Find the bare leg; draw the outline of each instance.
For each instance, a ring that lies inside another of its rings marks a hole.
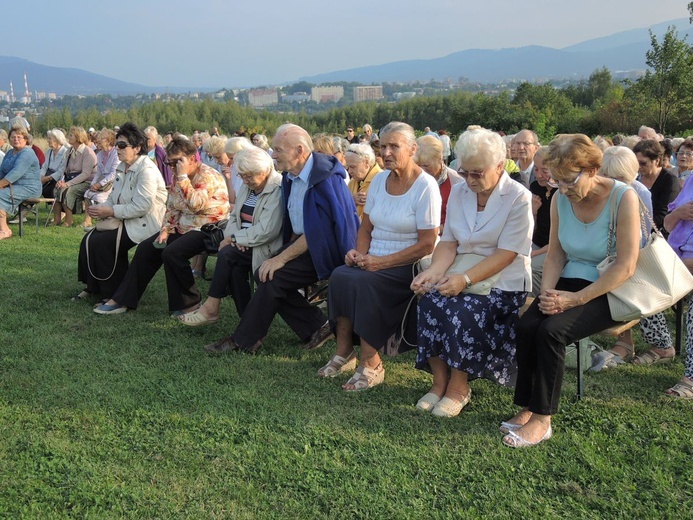
[[[5,210],[0,210],[0,240],[12,237],[12,232],[9,227],[7,223],[7,214]]]
[[[354,351],[354,347],[352,343],[353,326],[351,320],[345,317],[338,317],[336,322],[335,337],[337,348],[335,355],[336,355],[346,358]]]
[[[522,425],[526,424],[531,418],[533,414],[529,410],[528,408],[524,408],[510,419],[506,422],[513,424],[517,424]]]
[[[459,402],[464,400],[468,396],[470,389],[468,382],[468,373],[452,368],[450,370],[450,377],[445,394],[445,397]]]
[[[429,392],[434,394],[441,398],[446,395],[449,379],[449,373],[447,364],[438,357],[431,357],[428,361],[429,365],[431,368],[433,376],[433,383]]]
[[[211,319],[218,318],[220,308],[221,298],[209,297],[199,309],[199,312],[207,319]]]
[[[56,201],[54,204],[54,209],[53,207],[54,215],[54,221],[55,225],[59,225],[61,221],[61,215],[63,211],[61,202]]]
[[[86,199],[84,201],[85,219],[84,217],[83,227],[89,227],[93,225],[91,216],[89,215],[88,210],[88,209],[90,205],[90,201]]]
[[[551,415],[541,415],[536,413],[531,415],[531,418],[520,429],[515,432],[515,434],[530,443],[536,443],[546,434],[551,425]]]
[[[361,345],[360,367],[361,366],[371,369],[375,369],[381,365],[381,359],[377,350],[365,341],[362,338],[360,347]],[[354,390],[356,386],[347,382],[341,387],[345,390]]]
[[[62,225],[66,227],[72,225],[73,223],[73,213],[71,209],[64,205],[63,210],[65,214],[65,217]]]

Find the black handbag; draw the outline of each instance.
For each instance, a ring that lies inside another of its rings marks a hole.
[[[204,235],[204,242],[207,253],[211,255],[218,253],[220,243],[221,243],[224,238],[224,231],[228,223],[228,219],[203,225],[200,230]]]

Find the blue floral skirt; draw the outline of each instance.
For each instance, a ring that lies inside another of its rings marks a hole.
[[[512,388],[516,382],[517,369],[515,357],[520,307],[524,305],[527,293],[523,291],[504,291],[493,288],[488,296],[463,293],[455,297],[444,297],[434,290],[420,298],[418,306],[418,353],[416,363],[418,369],[429,371],[428,358],[439,357],[450,367],[468,373],[469,379],[484,378]]]

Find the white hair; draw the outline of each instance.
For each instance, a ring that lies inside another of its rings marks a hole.
[[[235,154],[234,159],[234,165],[240,174],[249,174],[254,175],[274,170],[273,159],[262,149],[256,146],[251,146],[242,149]]]
[[[612,146],[605,149],[603,153],[602,165],[599,171],[599,175],[614,179],[630,184],[635,180],[638,174],[639,165],[635,153],[629,148],[622,146]]]
[[[367,143],[356,143],[349,145],[346,153],[351,153],[356,155],[362,160],[367,160],[370,169],[372,168],[376,160],[375,155],[371,146]]]
[[[62,145],[64,146],[67,145],[67,140],[65,135],[63,131],[59,129],[55,128],[47,131],[46,135],[48,139],[54,139]]]
[[[416,138],[414,129],[409,124],[402,122],[394,121],[389,123],[381,129],[380,136],[381,142],[384,135],[391,133],[400,133],[406,140],[407,144],[412,145],[416,145]]]
[[[287,135],[291,143],[296,146],[302,146],[304,150],[308,153],[312,152],[314,149],[313,142],[311,137],[306,130],[299,126],[291,123],[286,123],[278,128],[275,134],[275,139],[279,136]]]
[[[254,146],[247,137],[232,137],[226,141],[225,146],[225,151],[228,155],[229,153],[234,154],[238,153],[240,150],[248,148],[255,147]]]
[[[159,136],[157,129],[153,126],[148,126],[143,131],[146,136],[152,138],[156,140]]]
[[[485,129],[477,129],[479,130],[466,131],[460,136],[455,147],[455,152],[461,164],[472,162],[477,163],[483,161],[484,166],[489,167],[500,163],[504,163],[506,159],[506,145],[500,135],[495,132]]]

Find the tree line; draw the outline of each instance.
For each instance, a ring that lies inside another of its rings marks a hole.
[[[45,111],[42,116],[30,121],[35,132],[43,133],[51,128],[68,128],[73,125],[98,128],[119,126],[127,120],[143,126],[154,125],[160,132],[177,131],[186,134],[216,127],[227,135],[239,130],[272,135],[277,127],[286,122],[298,124],[311,133],[324,132],[343,133],[347,126],[360,127],[367,122],[377,129],[394,120],[403,121],[420,130],[427,126],[456,135],[472,123],[513,134],[523,128],[533,129],[544,143],[557,134],[581,132],[591,135],[612,135],[618,133],[636,133],[640,125],[654,126],[659,132],[681,135],[693,134],[693,96],[688,87],[693,76],[693,52],[684,39],[679,39],[676,29],[671,27],[660,41],[651,33],[651,49],[647,52],[646,61],[649,68],[644,76],[635,81],[615,81],[607,68],[595,70],[587,80],[559,89],[549,83],[541,84],[521,83],[514,92],[488,93],[456,92],[445,95],[415,98],[395,103],[372,102],[350,105],[315,114],[299,113],[280,113],[241,106],[234,101],[193,100],[157,101],[125,109],[99,110],[95,107],[73,113],[69,108]]]

